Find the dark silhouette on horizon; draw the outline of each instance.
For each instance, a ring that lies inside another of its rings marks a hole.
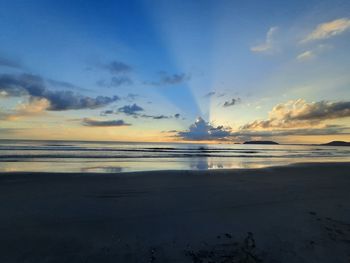
[[[331,141],[331,142],[323,144],[320,145],[324,146],[350,146],[350,142],[340,141]]]

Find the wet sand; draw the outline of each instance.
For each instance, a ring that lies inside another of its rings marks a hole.
[[[240,262],[350,262],[350,163],[318,164],[313,163],[251,170],[185,171],[166,171],[112,174],[9,173],[0,175],[0,262],[61,262]]]

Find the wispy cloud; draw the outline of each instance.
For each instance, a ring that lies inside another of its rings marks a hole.
[[[140,117],[145,118],[150,118],[155,120],[168,119],[172,118],[174,116],[160,115],[151,115],[143,114],[141,115],[140,116]]]
[[[139,114],[138,117],[144,118],[148,118],[156,120],[169,119],[176,118],[174,119],[179,119],[181,115],[178,112],[177,114],[171,115],[155,115],[143,114]]]
[[[56,88],[60,88],[76,90],[85,91],[89,91],[89,89],[83,88],[80,87],[76,85],[69,82],[56,80],[50,79],[46,79],[46,80],[50,86]]]
[[[312,60],[316,58],[323,53],[331,49],[332,47],[331,45],[327,44],[320,44],[311,49],[304,51],[297,55],[296,58],[297,61],[302,62]]]
[[[135,100],[140,97],[140,95],[132,93],[130,93],[125,97],[124,98],[124,99],[130,102]]]
[[[348,18],[342,18],[338,19],[320,24],[309,34],[303,39],[299,42],[304,43],[317,40],[327,39],[341,34],[350,29],[350,19]]]
[[[208,92],[208,93],[204,95],[204,97],[209,98],[215,95],[217,93],[214,91],[210,92]]]
[[[148,85],[159,86],[169,86],[181,84],[189,80],[190,80],[191,76],[187,74],[183,73],[179,73],[169,74],[165,72],[160,72],[160,79],[156,81],[147,82],[143,82]]]
[[[231,100],[227,101],[224,102],[223,107],[230,107],[235,105],[241,101],[241,99],[239,98],[232,98]]]
[[[20,61],[0,55],[0,66],[2,66],[12,68],[21,69],[22,67],[22,63],[21,65]]]
[[[104,64],[103,63],[102,68],[106,69],[112,74],[116,75],[123,74],[131,72],[133,68],[129,65],[123,62],[114,60],[115,61],[108,62],[110,63]]]
[[[299,61],[304,61],[312,59],[315,57],[314,51],[310,50],[306,50],[308,51],[305,51],[301,53],[298,55],[297,55],[296,59]]]
[[[127,123],[126,124],[124,120],[97,120],[88,118],[84,118],[82,121],[82,125],[92,127],[116,127],[125,126],[129,126],[132,124]]]
[[[275,42],[274,37],[278,30],[278,27],[274,26],[269,29],[266,35],[266,37],[265,42],[262,43],[252,47],[251,48],[250,50],[253,52],[260,53],[270,53],[274,51],[275,49]]]
[[[124,86],[132,85],[133,83],[132,79],[130,77],[126,76],[115,76],[108,80],[100,80],[95,83],[98,85],[98,86],[110,88]]]

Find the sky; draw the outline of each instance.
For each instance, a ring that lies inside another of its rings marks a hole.
[[[205,1],[169,1],[134,0],[122,1],[59,1],[41,0],[33,1],[1,0],[0,8],[0,139],[93,140],[174,142],[206,142],[235,143],[250,140],[273,140],[283,143],[320,143],[335,140],[350,141],[350,6],[349,0],[269,1]]]

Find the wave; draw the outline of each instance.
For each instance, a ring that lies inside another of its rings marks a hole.
[[[196,158],[204,157],[227,158],[297,158],[316,157],[314,158],[321,157],[325,157],[325,155],[314,155],[310,156],[302,154],[298,155],[299,154],[271,155],[250,155],[246,154],[232,155],[225,155],[203,154],[197,153],[199,154],[186,154],[176,154],[166,155],[168,154],[160,155],[59,155],[49,154],[27,155],[1,155],[0,162],[7,162],[12,160],[16,160],[27,159],[27,160],[34,159],[126,159],[149,158]],[[327,156],[335,156],[331,154]]]

